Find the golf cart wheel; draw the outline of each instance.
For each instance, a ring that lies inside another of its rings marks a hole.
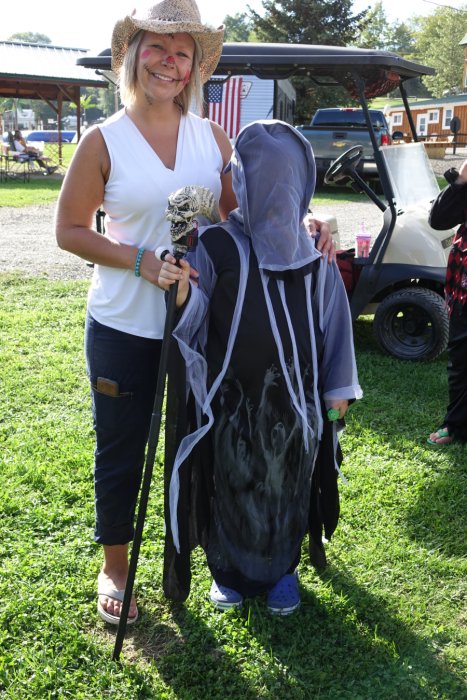
[[[403,289],[387,296],[379,305],[375,314],[373,327],[376,339],[383,352],[402,360],[427,361],[436,359],[446,348],[448,340],[449,324],[448,316],[442,296],[431,290],[416,287]]]

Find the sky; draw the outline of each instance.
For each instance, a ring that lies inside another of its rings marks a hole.
[[[61,0],[49,0],[44,4],[34,0],[22,0],[17,11],[10,10],[14,3],[7,3],[8,9],[3,9],[0,24],[0,39],[6,40],[13,34],[19,32],[39,32],[48,36],[55,45],[78,48],[88,49],[93,53],[98,53],[103,49],[109,47],[112,29],[115,21],[130,13],[139,0],[112,0],[108,3],[97,0],[79,0],[73,3],[65,3]],[[436,3],[425,0],[383,0],[383,4],[388,20],[392,22],[405,20],[414,14],[430,15],[439,4],[444,4],[458,8],[465,0],[440,0]],[[202,21],[217,26],[221,24],[226,14],[232,15],[244,11],[247,4],[257,11],[262,9],[262,0],[198,0]],[[374,3],[370,0],[354,0],[354,11],[358,12]]]

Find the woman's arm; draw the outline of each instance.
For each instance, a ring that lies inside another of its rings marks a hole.
[[[76,150],[64,180],[57,205],[55,217],[55,234],[59,247],[93,263],[124,269],[134,269],[138,247],[122,244],[95,231],[93,225],[96,210],[100,207],[104,198],[104,189],[110,170],[110,158],[100,130],[96,128],[85,132]],[[141,276],[156,285],[161,264],[149,250],[143,254],[140,267]]]
[[[221,172],[221,195],[219,204],[219,208],[222,220],[227,219],[230,212],[237,207],[237,203],[235,195],[232,188],[232,178],[230,170],[228,173]],[[223,161],[223,171],[229,162],[232,152],[232,147],[229,139],[227,135],[220,125],[211,121],[211,126],[213,134],[221,153]]]

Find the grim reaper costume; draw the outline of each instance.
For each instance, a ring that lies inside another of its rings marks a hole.
[[[322,259],[302,223],[314,190],[315,166],[310,144],[292,126],[275,120],[250,124],[239,133],[230,165],[238,206],[226,222],[202,229],[196,251],[188,261],[199,271],[199,286],[192,285],[186,302],[179,312],[173,334],[172,366],[169,370],[166,449],[166,532],[164,589],[167,596],[181,601],[188,596],[190,581],[190,549],[201,543],[215,581],[248,597],[264,592],[298,565],[303,537],[309,532],[312,563],[323,564],[322,531],[328,539],[336,527],[339,509],[337,489],[338,445],[335,427],[326,419],[324,402],[333,399],[355,399],[361,396],[355,362],[351,320],[346,293],[337,266]]]

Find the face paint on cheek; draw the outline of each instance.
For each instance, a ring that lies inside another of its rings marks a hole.
[[[144,60],[150,56],[151,52],[151,50],[149,49],[147,49],[143,51],[140,56],[140,60]]]
[[[192,71],[188,70],[185,75],[182,82],[183,82],[183,86],[186,86],[188,83],[190,79],[191,75],[191,72]]]

